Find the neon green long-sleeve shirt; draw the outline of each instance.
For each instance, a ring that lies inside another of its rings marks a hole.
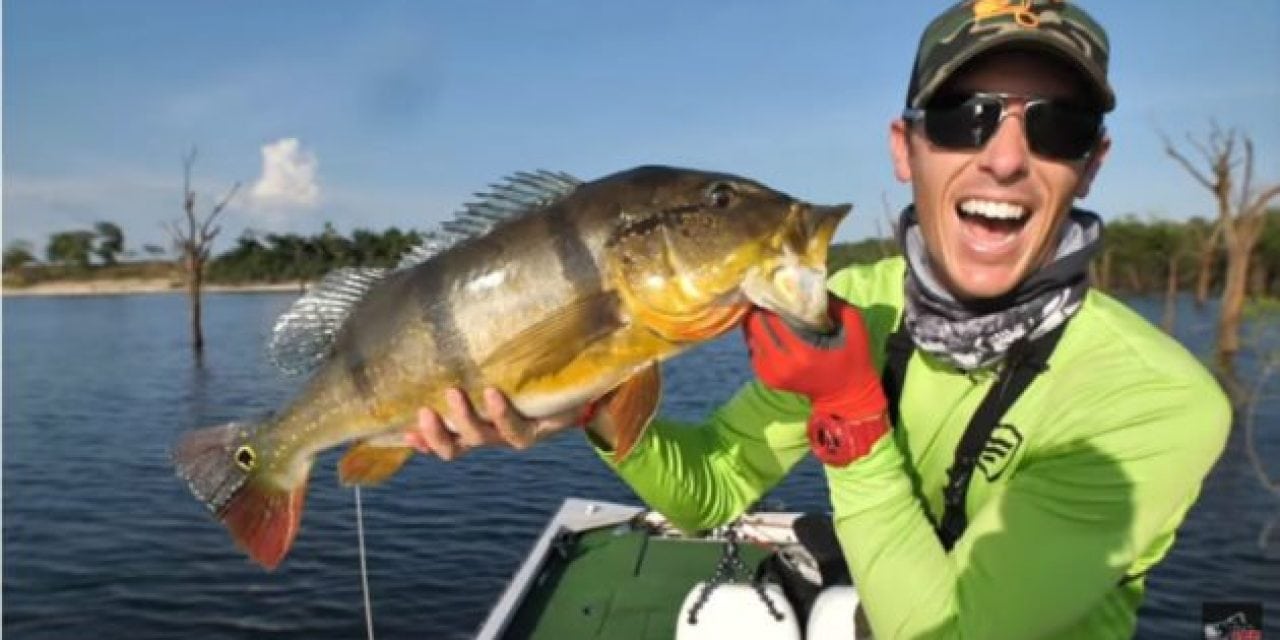
[[[1100,292],[1090,291],[1043,372],[1002,418],[972,478],[967,497],[968,528],[949,554],[940,546],[931,521],[941,515],[942,487],[960,437],[996,375],[996,370],[962,373],[916,350],[909,365],[893,435],[880,441],[868,456],[844,468],[825,468],[837,533],[877,638],[1118,638],[1132,636],[1144,588],[1143,574],[1164,556],[1203,479],[1224,446],[1231,419],[1229,403],[1215,381],[1187,351],[1123,305]],[[778,483],[809,450],[805,434],[807,401],[751,382],[700,426],[656,420],[628,459],[614,468],[646,502],[686,529],[709,528],[731,520]],[[864,310],[877,367],[884,367],[884,341],[897,325],[903,304],[904,263],[900,258],[840,271],[830,279],[830,290]]]

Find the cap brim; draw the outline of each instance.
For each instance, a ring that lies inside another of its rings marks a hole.
[[[1090,59],[1079,51],[1057,38],[1033,29],[1020,29],[998,35],[976,42],[953,57],[949,65],[950,69],[919,89],[913,98],[911,107],[922,108],[934,94],[936,90],[954,76],[956,72],[978,57],[996,50],[1024,48],[1050,53],[1079,70],[1092,89],[1104,112],[1111,112],[1115,107],[1115,97],[1106,77],[1106,73]]]

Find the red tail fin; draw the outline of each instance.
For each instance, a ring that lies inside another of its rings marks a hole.
[[[252,435],[263,425],[244,423],[231,423],[225,425],[196,430],[185,434],[174,453],[178,475],[186,480],[193,493],[228,527],[235,542],[260,564],[273,570],[287,553],[299,528],[306,485],[305,479],[295,487],[281,487],[262,471],[271,462],[260,454]]]
[[[264,483],[249,482],[244,485],[227,503],[220,511],[219,518],[228,528],[235,542],[255,561],[267,569],[275,569],[290,549],[299,528],[305,495],[306,483],[290,491],[277,489]]]

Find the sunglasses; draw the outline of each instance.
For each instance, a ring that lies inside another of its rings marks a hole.
[[[1025,100],[1023,117],[1027,141],[1032,152],[1045,158],[1066,161],[1082,160],[1094,150],[1102,134],[1102,112],[1062,100],[1013,94],[980,92],[934,98],[924,109],[907,108],[902,117],[910,122],[923,121],[926,138],[935,146],[957,150],[980,150],[995,133],[1003,119],[1009,114],[1007,101],[1011,99]]]

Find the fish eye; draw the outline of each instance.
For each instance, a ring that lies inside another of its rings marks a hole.
[[[252,448],[247,445],[243,445],[237,450],[234,456],[236,464],[244,471],[250,471],[255,463],[256,456]]]
[[[706,200],[707,204],[713,208],[723,209],[729,207],[733,202],[736,195],[736,191],[730,184],[721,182],[712,185],[707,191]]]

